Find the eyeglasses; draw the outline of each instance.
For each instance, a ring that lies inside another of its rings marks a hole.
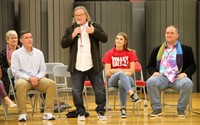
[[[75,15],[75,17],[82,17],[86,14],[81,14],[79,15]]]

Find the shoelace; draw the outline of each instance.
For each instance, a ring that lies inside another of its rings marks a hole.
[[[126,114],[126,109],[123,109],[121,110],[122,114]]]
[[[138,98],[137,94],[134,94],[133,98],[135,99],[139,99]]]

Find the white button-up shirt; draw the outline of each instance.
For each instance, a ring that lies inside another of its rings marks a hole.
[[[11,67],[13,74],[14,75],[16,79],[21,78],[27,80],[29,80],[30,75],[31,76],[41,78],[45,76],[46,72],[46,67],[43,54],[42,51],[39,50],[35,48],[32,48],[32,52],[28,52],[23,46],[17,50],[13,52],[12,57],[11,63]]]
[[[76,61],[76,69],[80,71],[86,71],[93,67],[92,57],[91,54],[91,45],[89,37],[89,35],[85,30],[88,25],[88,21],[87,23],[81,26],[81,35],[79,39],[78,40],[78,49]]]

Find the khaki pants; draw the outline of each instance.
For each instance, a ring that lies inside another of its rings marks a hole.
[[[26,91],[32,89],[36,89],[42,92],[45,92],[46,94],[46,98],[44,112],[53,113],[54,103],[55,96],[56,92],[56,86],[55,81],[52,80],[47,78],[41,78],[39,81],[38,85],[34,87],[33,88],[30,82],[24,79],[18,79],[15,84],[17,98],[19,110],[19,114],[26,114]]]

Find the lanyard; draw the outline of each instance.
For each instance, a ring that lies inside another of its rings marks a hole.
[[[83,47],[82,37],[82,33],[84,30],[86,26],[86,24],[84,24],[82,29],[81,29],[80,42],[80,47]]]
[[[167,49],[164,50],[167,52],[166,60],[167,60],[170,54],[170,53],[174,51],[175,47],[172,47],[174,48],[170,51],[167,51]]]

